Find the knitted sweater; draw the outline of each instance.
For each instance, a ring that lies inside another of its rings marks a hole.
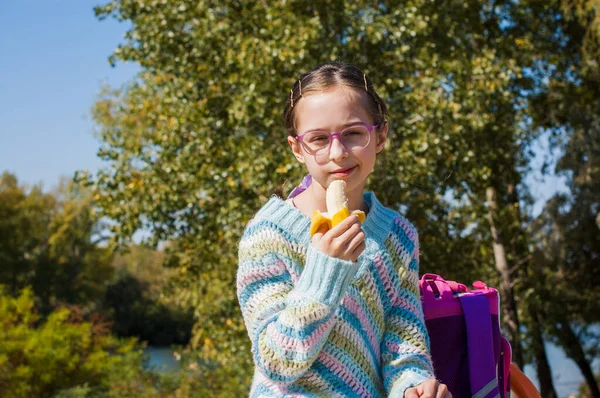
[[[273,196],[248,224],[239,245],[239,265],[237,277],[238,298],[252,345],[255,369],[250,396],[290,396],[403,397],[406,389],[434,377],[429,350],[429,339],[425,326],[418,288],[418,237],[415,228],[398,213],[383,206],[370,191],[363,195],[370,208],[363,226],[366,248],[356,263],[331,257],[312,247],[309,229],[311,220],[289,203]]]

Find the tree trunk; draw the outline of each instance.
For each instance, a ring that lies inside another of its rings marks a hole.
[[[545,398],[557,398],[558,396],[554,387],[550,368],[544,345],[543,335],[541,331],[541,324],[538,312],[531,313],[532,321],[532,325],[531,323],[530,328],[532,339],[532,349],[534,353],[537,373],[540,384],[541,396]]]
[[[567,319],[563,318],[560,322],[560,329],[558,332],[558,338],[567,356],[574,360],[582,373],[587,383],[593,398],[600,398],[600,389],[595,379],[593,371],[588,360],[585,355],[583,348],[579,339],[573,330]]]
[[[496,193],[494,188],[488,187],[486,193],[488,204],[488,218],[490,225],[493,242],[492,242],[496,268],[501,278],[499,290],[503,299],[502,304],[503,319],[504,323],[507,327],[508,337],[512,347],[513,357],[513,361],[522,369],[524,365],[523,356],[519,331],[520,326],[519,321],[516,304],[513,294],[510,271],[508,264],[504,245],[501,233],[497,231],[494,221],[494,213],[496,210]]]

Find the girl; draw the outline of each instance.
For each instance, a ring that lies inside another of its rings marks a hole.
[[[383,206],[372,192],[363,192],[366,179],[373,169],[377,154],[384,149],[388,131],[386,106],[376,93],[367,76],[354,66],[329,62],[302,76],[295,84],[285,106],[284,115],[289,144],[297,160],[305,165],[309,173],[303,184],[292,191],[287,201],[273,196],[249,223],[239,244],[238,297],[252,345],[255,370],[250,396],[277,396],[450,397],[446,387],[435,380],[428,347],[429,343],[418,292],[418,267],[419,249],[416,229],[396,212]],[[349,210],[363,210],[367,216],[362,226],[354,214],[329,231],[325,225],[311,237],[309,231],[314,210],[326,211],[325,191],[333,180],[345,180]]]

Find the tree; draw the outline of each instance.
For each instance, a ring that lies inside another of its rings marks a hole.
[[[178,371],[164,373],[145,369],[143,347],[133,339],[118,338],[111,334],[107,323],[98,318],[94,320],[84,320],[80,307],[58,308],[50,312],[45,319],[41,318],[34,303],[33,291],[29,288],[22,289],[15,298],[9,295],[4,287],[0,284],[0,317],[3,327],[0,336],[0,389],[2,397],[16,397],[29,396],[42,397],[49,396],[61,398],[76,397],[191,397],[211,395],[214,383],[192,358],[186,358],[186,367]],[[231,380],[220,379],[220,385]]]
[[[44,194],[39,186],[34,186],[28,193],[26,187],[19,186],[17,177],[5,171],[0,177],[0,265],[0,282],[7,285],[11,293],[16,295],[21,289],[30,283],[35,273],[36,260],[44,249],[44,245],[48,238],[46,227],[52,216],[52,210],[55,205],[55,199],[50,195]]]
[[[560,60],[560,49],[570,32],[555,33],[561,10],[557,3],[500,1],[442,2],[420,0],[380,2],[256,2],[171,0],[167,1],[115,0],[95,9],[99,18],[113,17],[132,24],[124,43],[118,47],[110,61],[136,62],[143,68],[135,80],[121,88],[104,90],[93,110],[102,145],[98,155],[109,163],[94,177],[82,171],[77,179],[92,187],[102,215],[114,220],[114,243],[126,244],[136,230],[143,228],[151,232],[149,244],[170,241],[167,263],[177,268],[180,276],[176,284],[180,301],[195,306],[197,321],[192,344],[222,369],[239,369],[240,380],[246,380],[251,366],[248,343],[235,298],[236,245],[248,220],[284,180],[286,190],[303,175],[286,147],[280,115],[290,88],[299,75],[324,61],[339,60],[356,63],[367,72],[392,111],[391,139],[369,185],[386,204],[401,208],[418,226],[421,236],[423,270],[435,270],[456,279],[485,279],[501,287],[505,325],[518,363],[523,366],[518,301],[524,290],[517,279],[527,275],[529,244],[524,226],[528,219],[518,207],[530,199],[521,179],[528,160],[527,147],[538,131],[531,123],[530,100],[533,94],[546,90],[545,68]],[[492,242],[504,250],[493,255]]]
[[[90,195],[83,192],[71,181],[63,180],[53,193],[44,193],[38,185],[30,189],[19,185],[16,176],[5,172],[0,179],[0,258],[2,264],[0,271],[0,283],[5,283],[14,294],[26,286],[31,285],[37,298],[41,300],[39,309],[45,314],[60,302],[85,305],[92,305],[103,297],[105,288],[104,283],[112,277],[112,269],[110,265],[112,253],[108,248],[97,245],[104,239],[101,235],[102,226],[93,208]]]
[[[113,321],[113,331],[120,336],[134,336],[153,345],[187,344],[190,338],[191,329],[193,324],[192,308],[180,308],[172,301],[169,285],[170,278],[177,272],[173,269],[167,269],[163,267],[164,255],[162,251],[154,250],[138,245],[134,245],[121,252],[117,253],[113,262],[115,270],[115,279],[108,284],[103,304],[110,314]]]
[[[597,288],[600,279],[599,267],[600,243],[599,204],[600,190],[600,119],[597,115],[600,111],[600,11],[593,1],[580,0],[572,2],[559,2],[562,19],[557,19],[561,31],[568,33],[561,45],[563,57],[549,69],[547,90],[538,93],[532,102],[532,113],[534,124],[550,131],[554,146],[562,146],[563,150],[555,171],[568,179],[569,194],[557,194],[546,206],[543,213],[531,227],[538,236],[531,279],[532,285],[531,306],[546,318],[546,333],[576,362],[585,378],[592,396],[600,396],[600,391],[590,364],[598,349],[598,339],[588,326],[599,322]],[[587,348],[588,341],[596,342]]]

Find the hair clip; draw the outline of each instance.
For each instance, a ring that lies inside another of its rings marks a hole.
[[[302,88],[301,81],[300,78],[298,82],[299,86],[299,96],[302,96]]]
[[[368,91],[368,87],[367,83],[366,74],[363,73],[363,77],[365,86],[365,90]]]
[[[291,107],[292,109],[294,105],[293,96],[293,90],[294,89],[290,90],[290,95]]]

